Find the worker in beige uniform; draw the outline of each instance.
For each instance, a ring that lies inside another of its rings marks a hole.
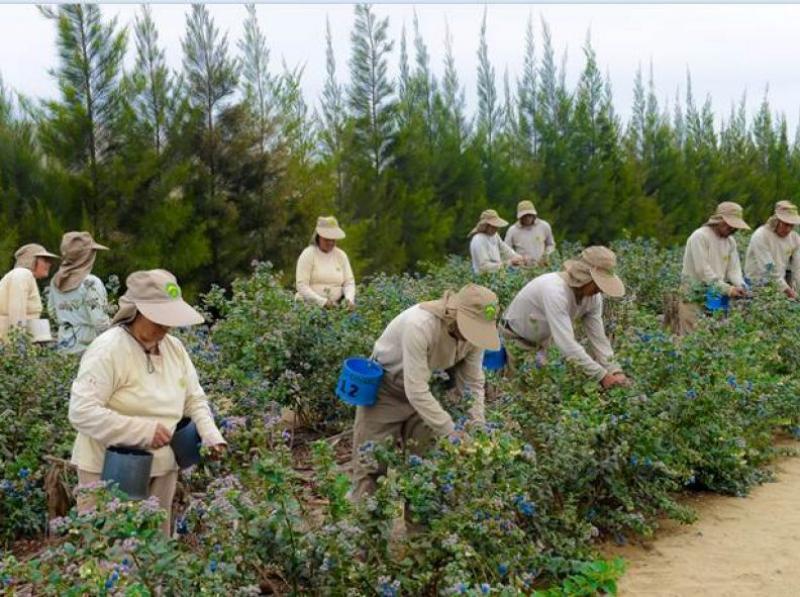
[[[614,359],[614,352],[605,333],[603,321],[603,293],[614,298],[625,294],[624,284],[615,273],[616,255],[606,247],[594,246],[585,249],[577,259],[567,260],[563,265],[563,271],[544,274],[529,282],[515,297],[504,314],[501,324],[501,335],[525,349],[539,351],[541,356],[552,341],[568,361],[576,365],[589,377],[599,382],[603,388],[627,384],[628,380]],[[581,321],[588,340],[589,352],[575,339],[573,321]]]
[[[747,295],[737,244],[733,236],[737,230],[750,229],[743,219],[743,209],[735,202],[721,202],[715,212],[703,226],[693,232],[688,239],[685,247],[681,277],[682,281],[681,290],[684,296],[694,294],[699,289],[703,295],[708,288],[712,288],[731,298],[741,298]],[[694,329],[702,310],[696,301],[683,299],[679,305],[677,333],[683,334]]]
[[[524,264],[525,260],[503,241],[497,233],[498,229],[506,227],[509,223],[502,219],[495,210],[489,209],[482,212],[478,223],[470,232],[468,236],[471,237],[470,249],[473,271],[477,274],[500,271],[509,265],[519,266]]]
[[[555,243],[550,224],[539,218],[533,203],[527,200],[519,202],[517,209],[517,222],[510,226],[505,237],[505,243],[518,254],[524,257],[527,265],[547,265],[550,255],[555,251]]]
[[[375,491],[378,477],[385,472],[359,456],[365,444],[385,441],[389,438],[402,440],[405,447],[420,453],[435,437],[451,434],[455,427],[452,417],[432,394],[429,384],[433,371],[453,368],[457,387],[462,397],[469,396],[473,400],[469,412],[471,420],[484,422],[484,377],[482,362],[484,349],[498,350],[500,346],[496,325],[498,308],[496,295],[489,289],[469,283],[457,293],[446,292],[442,299],[418,304],[404,311],[392,320],[375,344],[373,357],[385,370],[375,405],[369,407],[357,406],[354,428],[352,470],[354,485],[353,498],[358,499]]]
[[[49,274],[52,264],[59,257],[47,251],[41,244],[26,244],[15,252],[15,267],[0,280],[0,340],[5,339],[12,327],[24,327],[27,321],[40,318],[43,307],[37,284],[37,280],[46,278]]]
[[[318,217],[316,228],[309,246],[301,253],[296,266],[296,282],[297,298],[325,307],[332,307],[342,305],[351,308],[355,305],[356,287],[353,273],[347,254],[335,245],[337,241],[346,238],[335,217]]]
[[[751,237],[745,260],[745,273],[753,284],[761,285],[772,281],[789,298],[796,299],[800,281],[800,236],[793,230],[800,222],[797,206],[788,201],[778,201],[775,206],[774,214],[768,219],[767,223],[759,227]],[[786,276],[787,270],[791,272],[787,282]]]
[[[78,374],[72,386],[68,413],[70,422],[78,433],[74,444],[71,462],[77,467],[79,484],[85,485],[100,479],[107,446],[123,446],[152,450],[153,456],[149,494],[157,497],[161,506],[167,513],[162,529],[167,536],[171,534],[170,512],[178,475],[178,466],[169,442],[178,422],[184,417],[191,417],[205,446],[209,446],[213,455],[222,453],[226,444],[212,417],[208,402],[188,353],[180,340],[169,334],[171,328],[201,324],[204,318],[183,300],[176,278],[164,269],[134,272],[126,279],[127,291],[119,300],[120,308],[113,320],[114,326],[95,339],[83,355]],[[84,511],[94,506],[90,496],[84,496],[78,503],[78,509]]]

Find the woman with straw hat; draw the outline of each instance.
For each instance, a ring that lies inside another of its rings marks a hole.
[[[584,250],[578,258],[565,261],[563,271],[544,274],[529,282],[515,297],[506,311],[501,322],[501,333],[515,344],[529,350],[537,350],[542,354],[552,340],[567,360],[577,365],[589,377],[599,382],[603,388],[627,384],[627,379],[614,359],[614,352],[605,333],[603,321],[603,294],[613,297],[624,296],[624,284],[615,273],[616,255],[606,247],[594,246]],[[581,321],[589,344],[589,352],[575,339],[573,321]]]
[[[768,219],[767,223],[759,227],[751,237],[745,260],[745,273],[754,283],[763,284],[773,280],[782,292],[792,299],[797,298],[797,292],[800,287],[800,236],[793,230],[800,222],[797,206],[788,201],[778,201],[775,206],[774,214]],[[790,284],[786,279],[786,273],[790,270]]]
[[[215,454],[222,453],[226,444],[212,417],[208,402],[189,354],[180,340],[169,334],[170,328],[197,325],[204,321],[202,316],[184,301],[175,277],[165,269],[134,272],[127,279],[127,292],[119,299],[120,308],[113,320],[114,325],[95,340],[84,353],[78,374],[72,386],[69,408],[69,421],[78,432],[73,448],[72,461],[78,469],[79,485],[85,485],[100,480],[106,447],[117,446],[151,450],[153,454],[149,494],[158,498],[161,508],[168,513],[161,530],[166,534],[171,535],[170,510],[177,482],[178,466],[169,444],[178,422],[184,417],[191,417],[203,442]],[[78,501],[79,510],[89,510],[93,505],[90,497]]]
[[[469,283],[456,293],[448,290],[441,299],[417,304],[404,311],[392,320],[375,344],[373,358],[385,369],[376,404],[369,407],[357,406],[353,435],[353,453],[352,470],[354,485],[353,496],[356,500],[375,491],[378,477],[386,471],[366,457],[367,446],[388,440],[402,441],[405,447],[417,452],[422,450],[437,436],[445,436],[454,432],[456,426],[451,416],[431,392],[430,381],[433,371],[452,369],[461,398],[472,397],[469,413],[473,421],[484,422],[484,376],[482,358],[485,349],[497,350],[500,346],[496,323],[498,311],[497,296],[490,289]]]
[[[499,217],[498,213],[492,209],[482,211],[478,224],[470,232],[468,236],[471,237],[470,248],[473,270],[476,274],[499,271],[507,265],[523,265],[525,260],[503,241],[497,233],[498,229],[506,227],[508,222]]]
[[[67,353],[82,354],[97,335],[109,327],[108,304],[106,290],[101,280],[91,273],[98,251],[109,249],[95,242],[89,232],[68,232],[63,236],[61,246],[62,260],[58,271],[51,282],[48,299],[48,312],[59,324],[57,348]]]
[[[296,266],[296,281],[297,297],[310,303],[316,304],[321,307],[332,307],[343,304],[349,308],[354,307],[356,290],[353,272],[347,254],[335,245],[337,241],[345,238],[345,233],[339,226],[335,216],[318,217],[316,228],[311,240],[311,244],[301,253]]]
[[[527,199],[518,203],[517,210],[517,222],[510,226],[505,237],[506,244],[519,254],[523,256],[528,264],[539,264],[546,265],[550,255],[555,251],[555,243],[550,224],[539,218],[533,203]]]
[[[29,320],[39,319],[43,308],[39,291],[36,280],[47,278],[53,262],[59,257],[49,252],[40,244],[26,244],[15,252],[15,267],[0,280],[0,340],[5,339],[12,327],[20,326],[24,327]]]

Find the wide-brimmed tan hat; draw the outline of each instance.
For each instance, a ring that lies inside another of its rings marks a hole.
[[[743,219],[743,210],[741,206],[734,202],[726,202],[719,203],[715,212],[708,221],[709,224],[715,224],[723,222],[736,229],[750,229],[750,227]]]
[[[487,288],[474,284],[467,284],[453,298],[453,305],[456,309],[456,319],[459,330],[466,340],[476,346],[483,349],[496,350],[500,349],[500,341],[497,330],[496,321],[499,311],[497,295]]]
[[[62,238],[61,247],[61,253],[64,260],[74,261],[78,259],[90,250],[109,250],[108,247],[95,242],[91,234],[85,231],[74,231],[65,233]]]
[[[482,226],[489,225],[498,228],[502,228],[508,226],[508,222],[501,218],[499,216],[496,210],[492,209],[488,209],[483,211],[477,224],[470,232],[468,236],[472,236],[480,231]]]
[[[532,202],[527,200],[523,200],[518,203],[517,208],[517,220],[521,219],[523,216],[528,215],[539,216]]]
[[[51,260],[59,260],[58,256],[49,252],[40,244],[31,243],[20,247],[14,254],[16,267],[23,267],[32,269],[35,262],[36,258],[43,258]]]
[[[62,292],[68,292],[78,287],[86,277],[90,274],[94,264],[96,251],[109,249],[106,246],[96,243],[89,232],[81,231],[72,231],[64,234],[61,244],[62,262],[53,280],[53,284]]]
[[[776,203],[774,216],[779,220],[787,224],[794,225],[800,225],[800,213],[799,215],[797,206],[789,201],[782,200]]]
[[[331,240],[340,240],[345,238],[345,233],[339,226],[337,219],[332,216],[320,216],[317,221],[315,232],[319,237]]]
[[[184,327],[205,322],[203,316],[183,300],[181,290],[174,275],[163,269],[152,270],[135,272],[129,275],[126,281],[127,291],[120,299],[120,309],[114,318],[114,322],[125,321],[131,317],[133,307],[149,320],[157,324],[168,327]]]
[[[623,282],[615,273],[616,263],[616,257],[613,251],[603,246],[592,246],[583,250],[578,258],[565,261],[563,266],[568,284],[572,287],[581,287],[594,281],[602,292],[611,297],[620,297],[624,295],[625,289]]]

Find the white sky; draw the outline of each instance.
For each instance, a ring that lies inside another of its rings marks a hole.
[[[537,55],[541,56],[540,15],[549,23],[558,60],[568,50],[568,81],[572,86],[583,65],[582,47],[589,27],[601,70],[610,73],[617,110],[626,121],[630,114],[634,73],[641,63],[646,76],[649,61],[653,61],[658,98],[662,103],[669,96],[670,112],[677,87],[684,93],[687,66],[691,70],[695,99],[699,105],[710,92],[717,116],[727,118],[731,107],[747,89],[749,112],[756,111],[768,83],[771,108],[786,115],[792,136],[800,108],[800,80],[792,60],[800,54],[800,5],[551,5],[489,4],[487,33],[490,56],[498,75],[497,85],[502,97],[502,75],[507,65],[513,83],[521,68],[527,18],[534,15]],[[272,67],[278,69],[282,58],[290,65],[305,64],[304,87],[307,99],[315,106],[325,77],[325,18],[330,17],[340,81],[347,82],[353,8],[351,4],[259,5],[258,13],[272,53]],[[26,95],[44,98],[56,94],[55,82],[47,73],[56,63],[55,25],[41,16],[34,5],[0,4],[0,74],[7,85]],[[449,20],[457,66],[470,108],[474,106],[479,28],[484,6],[477,4],[417,4],[416,8],[437,76],[443,69],[445,19]],[[187,5],[153,5],[154,16],[170,67],[179,68]],[[375,6],[376,14],[390,18],[390,34],[397,42],[390,62],[396,72],[401,27],[404,23],[411,35],[414,4],[383,4]],[[241,4],[217,4],[209,7],[220,29],[228,32],[231,48],[235,50],[246,11]],[[109,4],[102,7],[105,17],[118,16],[121,24],[131,24],[138,5]],[[128,63],[132,63],[134,46],[129,39]],[[412,38],[409,34],[409,51],[413,60]]]

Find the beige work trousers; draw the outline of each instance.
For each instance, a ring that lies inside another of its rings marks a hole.
[[[405,396],[404,391],[384,381],[380,387],[375,405],[369,407],[357,406],[353,435],[352,478],[354,487],[352,495],[353,500],[357,501],[367,495],[371,495],[377,489],[377,479],[386,473],[386,468],[360,458],[360,447],[367,442],[380,443],[390,438],[395,442],[400,441],[404,450],[419,454],[426,450],[432,443],[436,435],[431,428],[427,426]]]
[[[149,495],[157,497],[161,506],[167,513],[166,518],[162,524],[161,530],[169,538],[172,532],[171,513],[173,500],[177,485],[178,471],[172,471],[160,476],[150,477]],[[95,501],[93,496],[85,494],[77,495],[77,507],[79,512],[85,512],[95,507]],[[99,481],[102,476],[98,473],[93,473],[78,469],[78,475],[79,485],[84,485]]]

